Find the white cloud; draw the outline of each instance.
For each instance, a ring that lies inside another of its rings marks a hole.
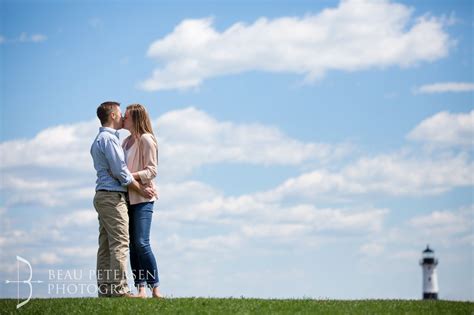
[[[181,207],[182,203],[191,204],[195,204],[203,200],[209,200],[214,198],[220,195],[215,189],[208,185],[204,183],[197,181],[184,181],[177,183],[168,183],[164,185],[160,186],[160,191],[163,196],[163,200],[159,200],[166,205],[171,204],[175,207]],[[186,199],[182,198],[182,196],[186,196]]]
[[[30,36],[30,39],[31,41],[36,43],[37,42],[41,42],[46,40],[48,38],[44,35],[40,34],[34,34]]]
[[[469,241],[469,237],[472,237],[474,230],[474,225],[473,221],[474,217],[474,205],[454,211],[447,210],[441,211],[434,211],[426,215],[416,216],[409,220],[408,225],[419,231],[423,235],[445,241],[450,240],[454,236],[458,236],[463,233],[469,233],[468,237],[464,236],[465,239]]]
[[[291,205],[286,205],[261,198],[263,194],[257,193],[232,197],[227,197],[194,182],[190,183],[185,182],[181,184],[174,184],[170,187],[164,188],[168,191],[174,190],[179,192],[160,201],[159,220],[168,224],[184,224],[220,226],[240,231],[236,234],[244,238],[271,237],[272,241],[279,242],[298,237],[313,237],[325,232],[352,233],[363,233],[378,231],[382,228],[385,217],[389,213],[389,209],[362,208],[353,207],[349,209],[327,208],[318,208],[311,204],[304,204],[297,200]],[[199,192],[204,190],[209,191],[198,198]],[[190,201],[181,197],[191,195]]]
[[[171,111],[163,115],[155,122],[160,140],[160,148],[163,153],[160,157],[160,162],[167,166],[162,169],[175,174],[185,174],[202,165],[223,162],[243,163],[265,165],[299,165],[306,161],[315,160],[323,163],[336,160],[344,156],[351,150],[350,146],[345,144],[331,145],[322,143],[304,142],[290,138],[275,127],[258,124],[237,124],[225,121],[218,121],[204,112],[191,107],[181,110]]]
[[[465,236],[460,238],[459,241],[460,244],[467,244],[473,247],[474,247],[474,233],[469,234],[471,235],[467,235]]]
[[[5,205],[11,207],[19,205],[28,206],[34,205],[44,207],[52,207],[67,206],[74,202],[80,202],[86,200],[92,200],[94,193],[94,189],[93,180],[91,180],[91,184],[88,188],[74,189],[60,189],[56,191],[36,191],[27,193],[18,190],[11,193],[5,200]]]
[[[398,250],[400,251],[395,251],[391,253],[390,252],[389,258],[395,261],[407,261],[411,263],[416,262],[421,256],[421,251],[411,250]]]
[[[410,220],[410,224],[417,228],[423,228],[427,227],[430,228],[435,227],[441,225],[452,225],[456,230],[461,227],[463,222],[461,218],[448,211],[435,211],[428,215],[424,216],[416,217]]]
[[[89,173],[89,178],[82,176],[85,174],[75,174],[64,179],[54,179],[49,176],[44,175],[39,179],[31,175],[20,175],[7,171],[0,185],[0,189],[7,192],[4,199],[4,205],[10,207],[17,205],[23,205],[34,204],[38,206],[51,207],[64,206],[77,201],[93,199],[94,189],[94,180],[93,173]]]
[[[255,238],[255,237],[262,238],[262,237],[276,239],[286,239],[290,237],[292,238],[296,237],[300,238],[309,232],[309,226],[302,224],[259,224],[255,225],[243,226],[242,231],[245,236]]]
[[[17,205],[24,205],[22,206],[30,205],[34,205],[45,207],[54,207],[62,205],[69,201],[63,200],[63,197],[56,195],[55,199],[53,193],[43,192],[37,192],[25,194],[26,193],[18,191],[10,195],[6,199],[5,204],[10,207]]]
[[[426,142],[433,145],[450,146],[465,146],[472,149],[474,144],[474,110],[468,113],[458,113],[440,112],[424,120],[413,129],[408,135],[408,139]]]
[[[305,173],[297,177],[289,179],[277,187],[262,194],[262,198],[270,200],[283,200],[287,198],[304,198],[308,200],[334,199],[345,196],[375,193],[382,193],[395,196],[408,195],[438,194],[457,187],[473,185],[473,179],[474,165],[469,157],[465,154],[437,158],[427,157],[414,157],[401,153],[402,154],[381,155],[370,158],[361,158],[354,163],[346,166],[339,171],[333,172],[323,169]]]
[[[416,89],[417,94],[418,93],[425,93],[423,94],[454,92],[465,92],[474,91],[474,83],[460,82],[445,82],[443,83],[437,83],[426,85],[424,85]]]
[[[33,247],[38,245],[64,241],[67,237],[67,233],[65,234],[61,228],[54,225],[54,214],[53,217],[48,216],[49,212],[45,212],[45,214],[41,219],[41,223],[32,227],[27,226],[32,223],[23,217],[26,222],[24,223],[16,219],[13,227],[13,223],[4,230],[0,231],[2,237],[4,237],[2,246],[11,246],[16,250],[20,250],[25,245]],[[34,223],[39,223],[38,219],[35,218]],[[29,228],[23,229],[25,225]]]
[[[47,38],[48,37],[42,34],[35,34],[29,35],[25,32],[22,32],[17,40],[18,41],[24,43],[30,42],[37,43],[45,41]]]
[[[56,190],[60,188],[68,188],[72,187],[77,186],[77,179],[73,179],[69,178],[62,180],[53,180],[49,178],[44,177],[39,179],[35,179],[31,178],[27,179],[10,175],[5,175],[0,185],[0,189],[24,190],[35,191],[41,191]]]
[[[39,257],[34,257],[31,261],[32,264],[34,265],[39,264],[54,265],[62,262],[63,260],[54,253],[50,252],[44,252],[40,254]]]
[[[326,9],[316,14],[309,14],[302,17],[283,17],[274,19],[260,18],[250,25],[239,22],[220,32],[213,27],[211,18],[183,20],[170,34],[152,43],[148,50],[148,56],[155,59],[164,66],[155,69],[151,77],[138,85],[143,89],[150,91],[169,89],[184,89],[199,86],[203,80],[213,77],[256,70],[281,73],[293,73],[305,75],[305,80],[309,82],[321,77],[329,70],[357,71],[376,67],[380,68],[397,65],[404,67],[424,61],[432,61],[446,56],[452,43],[443,28],[447,23],[446,19],[426,16],[414,18],[412,9],[404,5],[387,1],[353,0],[341,1],[337,8]]]
[[[95,246],[70,246],[64,247],[59,249],[61,253],[65,255],[65,256],[69,256],[75,259],[80,258],[87,258],[92,259],[96,257],[97,253],[98,245],[93,245]]]
[[[29,35],[28,33],[24,32],[22,32],[17,38],[13,39],[8,39],[0,34],[0,44],[15,43],[15,42],[24,43],[39,43],[44,41],[47,40],[47,36],[42,34],[33,34]]]
[[[210,237],[200,238],[196,238],[184,241],[182,244],[185,244],[185,247],[194,251],[201,251],[205,250],[212,251],[226,250],[230,250],[237,247],[241,244],[241,240],[239,236],[235,235],[215,235]]]
[[[61,217],[57,218],[56,223],[58,227],[81,226],[98,225],[98,217],[97,213],[95,209],[86,209],[82,210],[77,210],[70,213]]]
[[[359,251],[363,254],[369,256],[377,256],[381,255],[384,251],[384,247],[382,244],[375,242],[369,242],[371,243],[362,244],[364,245],[360,246]]]
[[[293,248],[306,247],[312,244],[318,245],[324,243],[335,241],[333,235],[337,235],[337,241],[341,241],[345,237],[350,237],[350,239],[363,238],[369,233],[380,231],[389,212],[387,209],[368,209],[364,210],[352,209],[319,209],[311,205],[298,205],[290,207],[286,207],[275,204],[260,204],[254,200],[256,206],[248,208],[241,212],[235,212],[235,208],[239,206],[239,199],[225,198],[218,201],[221,206],[207,209],[207,214],[195,209],[205,209],[203,205],[212,205],[212,200],[203,201],[197,205],[181,206],[171,210],[161,206],[157,219],[169,226],[177,222],[189,223],[195,226],[205,226],[206,231],[211,231],[215,228],[225,228],[229,233],[224,235],[194,236],[184,237],[174,234],[159,245],[174,251],[198,252],[202,250],[218,250],[222,248],[251,247],[255,241],[262,241],[271,244],[292,244]],[[184,231],[182,225],[176,231]]]
[[[53,168],[61,168],[75,170],[91,170],[92,164],[92,159],[89,152],[90,146],[98,130],[99,124],[97,119],[96,120],[69,125],[61,125],[45,129],[38,133],[34,138],[27,140],[14,140],[0,143],[0,168],[6,168],[22,166],[31,166]]]
[[[370,209],[361,211],[353,209],[319,209],[311,205],[297,205],[293,207],[285,207],[268,204],[260,214],[252,211],[241,221],[253,224],[244,224],[241,230],[244,236],[252,238],[269,238],[275,242],[293,241],[298,240],[302,242],[306,239],[318,236],[323,240],[326,232],[337,232],[340,237],[349,234],[358,233],[365,235],[370,232],[379,231],[382,227],[386,216],[389,212],[388,209]]]

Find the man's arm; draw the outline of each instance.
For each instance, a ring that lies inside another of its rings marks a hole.
[[[129,186],[133,180],[132,176],[126,165],[123,150],[119,144],[118,141],[111,138],[105,138],[104,141],[104,153],[109,165],[111,175],[119,181],[122,186]]]
[[[147,187],[142,186],[135,180],[130,172],[127,167],[125,163],[124,155],[122,147],[119,145],[118,141],[114,141],[113,139],[106,139],[105,144],[104,153],[110,167],[110,174],[114,177],[120,182],[122,186],[127,186],[132,189],[136,191],[146,198],[152,198],[155,194],[154,190]]]

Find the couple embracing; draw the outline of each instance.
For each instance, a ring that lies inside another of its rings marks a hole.
[[[158,144],[153,132],[150,120],[145,107],[139,104],[135,104],[128,106],[123,117],[120,108],[120,104],[116,102],[104,102],[97,109],[97,114],[102,126],[90,149],[97,175],[96,190],[94,201],[94,206],[98,214],[99,224],[99,248],[97,254],[97,280],[99,297],[147,297],[146,286],[151,289],[153,297],[160,298],[158,268],[149,241],[154,202],[157,198],[157,193],[153,180],[157,175],[158,153]],[[135,285],[138,291],[138,295],[132,295],[127,283],[127,271],[128,253],[130,253],[130,261]],[[123,128],[129,130],[131,134],[120,144],[118,130]]]

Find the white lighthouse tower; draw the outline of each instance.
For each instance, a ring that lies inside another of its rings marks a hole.
[[[433,250],[429,248],[428,244],[426,248],[422,253],[422,258],[420,261],[420,265],[422,266],[423,274],[423,299],[431,299],[438,300],[438,290],[439,292],[436,268],[438,264],[438,259],[435,258]]]

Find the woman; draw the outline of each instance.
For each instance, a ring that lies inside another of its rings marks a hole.
[[[149,241],[154,202],[156,197],[149,199],[145,198],[132,190],[129,190],[129,223],[130,245],[130,260],[136,288],[137,286],[138,296],[143,298],[147,297],[146,290],[146,284],[151,288],[153,297],[160,298],[158,270],[155,258],[150,245]],[[156,137],[154,135],[149,117],[145,107],[139,104],[132,104],[127,107],[123,122],[123,127],[130,131],[131,135],[124,140],[123,145],[127,165],[134,178],[142,184],[148,186],[155,188],[153,181],[157,173],[158,154]]]

